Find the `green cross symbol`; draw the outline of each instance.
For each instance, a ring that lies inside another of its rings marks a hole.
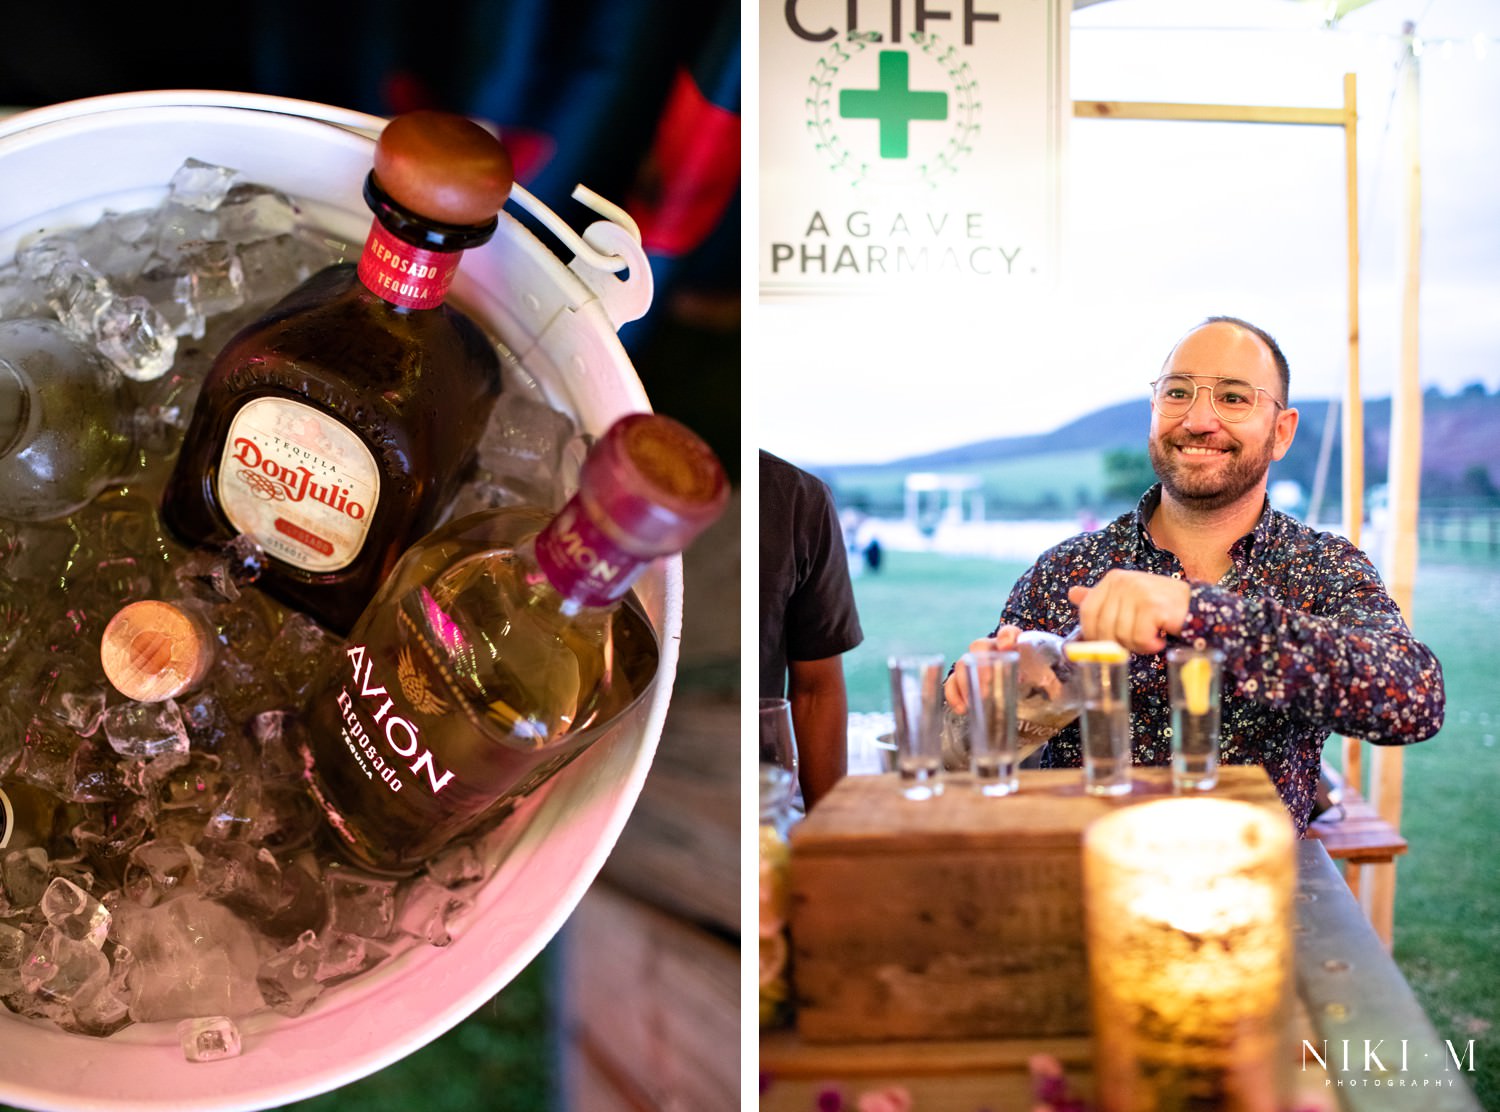
[[[909,123],[914,120],[941,120],[947,117],[947,94],[940,92],[917,92],[909,89],[909,55],[900,51],[882,51],[879,56],[878,87],[872,90],[841,90],[840,95],[840,115],[849,119],[875,119],[879,121],[881,158],[902,159],[908,157]]]

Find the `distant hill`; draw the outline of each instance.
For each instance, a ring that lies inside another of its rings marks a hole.
[[[908,472],[969,473],[982,476],[987,504],[999,509],[1069,512],[1084,505],[1103,505],[1103,457],[1118,450],[1145,457],[1145,439],[1150,417],[1149,401],[1139,400],[1102,408],[1046,433],[985,440],[883,463],[817,467],[845,504],[853,502],[876,513],[900,510],[900,486]],[[1433,503],[1500,502],[1500,392],[1489,394],[1479,383],[1451,396],[1429,389],[1423,400],[1423,498]],[[1326,399],[1298,403],[1300,423],[1292,448],[1272,469],[1271,480],[1294,480],[1310,495],[1331,404]],[[1363,404],[1366,489],[1385,484],[1390,442],[1390,398],[1378,398]],[[1342,489],[1342,422],[1332,430],[1324,506],[1336,506]]]

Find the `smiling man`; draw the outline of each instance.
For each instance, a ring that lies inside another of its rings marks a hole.
[[[1217,647],[1225,656],[1220,761],[1264,765],[1300,832],[1305,830],[1317,788],[1323,743],[1332,731],[1382,744],[1404,744],[1430,738],[1442,725],[1445,699],[1440,665],[1429,649],[1414,638],[1367,556],[1341,536],[1314,530],[1269,506],[1266,495],[1269,464],[1285,456],[1297,429],[1298,413],[1289,406],[1289,367],[1277,343],[1263,329],[1233,317],[1211,317],[1178,341],[1153,384],[1148,450],[1158,479],[1135,508],[1098,531],[1071,538],[1043,554],[1014,586],[995,631],[970,648],[1009,648],[1021,629],[1043,629],[1117,641],[1130,650],[1134,764],[1163,765],[1170,763],[1170,714],[1164,649],[1175,643]],[[1077,723],[1057,734],[1042,752],[1046,767],[1072,767],[1082,761]],[[960,712],[967,702],[957,671],[946,685],[947,701]]]

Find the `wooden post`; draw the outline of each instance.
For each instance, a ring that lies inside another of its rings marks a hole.
[[[1359,355],[1359,245],[1356,75],[1348,72],[1344,77],[1344,97],[1342,123],[1344,135],[1346,186],[1347,330],[1347,377],[1342,409],[1342,483],[1343,529],[1352,544],[1360,545],[1364,512],[1363,404]],[[1363,786],[1363,745],[1358,739],[1344,738],[1343,743],[1343,773],[1346,781],[1361,791]]]
[[[1393,597],[1411,623],[1414,580],[1417,562],[1417,525],[1420,491],[1421,438],[1423,403],[1419,372],[1419,306],[1422,223],[1421,202],[1419,68],[1413,44],[1414,26],[1408,22],[1403,30],[1405,51],[1398,86],[1398,118],[1404,161],[1400,259],[1403,269],[1400,368],[1392,399],[1391,443],[1389,461],[1390,521],[1386,544],[1386,574]],[[1380,815],[1399,828],[1402,806],[1404,751],[1399,747],[1372,747],[1369,800]],[[1362,904],[1381,938],[1390,946],[1394,907],[1395,870],[1381,870],[1362,897]]]

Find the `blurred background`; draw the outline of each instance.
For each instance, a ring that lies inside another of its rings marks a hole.
[[[462,112],[497,126],[515,159],[518,182],[579,231],[594,218],[570,196],[577,183],[624,207],[639,223],[656,282],[652,309],[619,333],[654,407],[691,425],[713,445],[738,489],[740,464],[740,7],[725,0],[445,0],[440,5],[267,0],[222,11],[179,0],[162,0],[106,19],[63,15],[45,5],[8,5],[0,50],[0,111],[127,91],[200,88],[278,95],[387,116],[423,107]],[[301,1112],[580,1108],[733,1108],[739,1094],[738,669],[738,499],[686,557],[685,620],[676,695],[643,796],[606,869],[564,931],[510,986],[442,1039],[368,1079],[293,1106]],[[512,204],[509,211],[546,242],[552,237]]]

